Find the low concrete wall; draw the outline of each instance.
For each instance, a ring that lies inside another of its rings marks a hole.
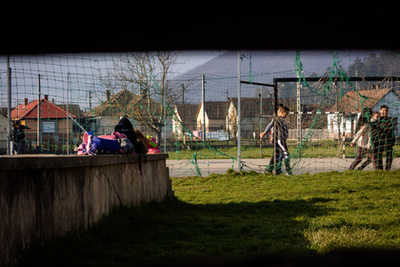
[[[5,156],[0,158],[0,265],[18,256],[21,251],[33,240],[44,240],[63,234],[68,231],[82,226],[87,227],[98,219],[103,214],[107,214],[113,206],[122,204],[129,205],[139,205],[144,202],[155,201],[160,201],[173,195],[168,169],[166,163],[167,154],[148,154],[146,163],[142,163],[143,175],[139,173],[138,155],[59,156],[61,155]]]

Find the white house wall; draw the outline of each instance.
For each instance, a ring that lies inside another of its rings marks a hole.
[[[232,101],[231,100],[228,110],[228,115],[226,119],[226,129],[231,132],[235,130],[233,129],[237,126],[236,123],[237,117],[237,113]]]
[[[327,116],[328,120],[328,132],[331,133],[337,133],[338,131],[338,122],[337,124],[338,115],[336,114],[330,114]],[[344,119],[346,120],[345,127],[345,132],[347,133],[351,133],[352,128],[352,124],[351,124],[353,121],[353,128],[354,130],[359,116],[361,115],[358,112],[357,117],[358,118],[353,118],[353,120],[347,117]],[[340,122],[340,132],[344,131],[343,130],[343,118],[340,114],[339,116]],[[333,125],[332,123],[333,120]]]
[[[203,123],[203,106],[204,108],[203,104],[201,104],[200,109],[198,115],[198,117],[196,119],[197,124],[197,128],[200,130],[202,129],[201,126]],[[207,115],[207,113],[205,113],[205,124],[206,132],[209,126],[209,119]]]
[[[182,127],[181,122],[180,124],[181,119],[178,112],[176,108],[175,107],[174,113],[175,113],[172,119],[172,129],[171,129],[175,134],[177,136],[181,136],[182,134]]]

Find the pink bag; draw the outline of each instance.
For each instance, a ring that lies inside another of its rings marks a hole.
[[[161,153],[160,149],[158,148],[149,148],[148,153],[148,154],[152,154]]]

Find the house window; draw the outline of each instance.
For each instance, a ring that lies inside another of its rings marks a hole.
[[[55,133],[55,122],[43,122],[42,133]]]

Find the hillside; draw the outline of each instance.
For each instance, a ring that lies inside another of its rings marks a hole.
[[[188,77],[196,79],[191,86],[192,91],[185,94],[186,101],[196,103],[201,102],[201,74],[205,74],[206,80],[206,100],[222,100],[226,99],[227,91],[229,97],[235,97],[237,93],[237,51],[227,51],[221,55],[208,61],[177,77],[177,79],[187,79]],[[242,80],[249,80],[251,74],[254,77],[252,81],[271,83],[273,78],[280,77],[295,77],[295,72],[293,71],[295,51],[240,51],[244,57],[242,63],[241,70]],[[324,74],[328,67],[332,67],[333,63],[333,52],[321,50],[315,51],[301,51],[301,61],[303,65],[304,73],[307,76],[315,75],[320,76]],[[371,51],[341,51],[337,53],[341,65],[345,71],[354,62],[356,58],[364,59]],[[256,86],[243,86],[242,93],[242,97],[253,97],[258,95]],[[270,89],[264,87],[263,92],[264,95],[271,93]]]
[[[245,55],[242,66],[242,75],[249,71],[250,57],[251,55],[252,71],[255,73],[267,73],[292,72],[294,63],[295,51],[241,51],[241,54]],[[227,51],[221,55],[185,73],[186,74],[197,74],[201,73],[210,74],[216,74],[224,76],[228,76],[237,75],[237,51]],[[317,51],[301,51],[301,61],[302,61],[305,73],[309,75],[315,73],[320,76],[326,71],[327,67],[331,67],[333,63],[333,59],[332,56],[334,52],[319,50]],[[353,63],[356,58],[362,59],[368,55],[371,51],[341,51],[337,53],[341,60],[340,65],[346,70]]]

